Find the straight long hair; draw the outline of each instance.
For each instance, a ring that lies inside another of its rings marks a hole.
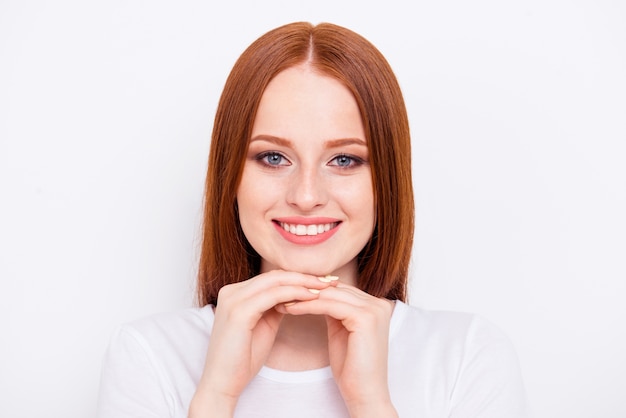
[[[214,122],[205,188],[203,234],[197,288],[199,305],[216,304],[219,290],[225,285],[246,280],[260,273],[260,257],[250,245],[241,228],[237,210],[236,195],[258,106],[266,86],[281,71],[305,62],[318,72],[339,80],[352,92],[359,108],[369,149],[374,195],[376,220],[373,235],[358,256],[358,287],[371,295],[406,301],[406,290],[414,227],[414,206],[411,176],[411,157],[409,125],[402,93],[392,69],[381,53],[365,38],[345,28],[327,23],[315,25],[303,21],[276,28],[260,37],[247,48],[236,62],[227,80],[220,99]]]

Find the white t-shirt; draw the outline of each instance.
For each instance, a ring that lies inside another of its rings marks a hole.
[[[516,355],[508,338],[498,329],[480,317],[468,314],[422,310],[397,301],[390,323],[388,380],[392,401],[401,418],[519,418],[528,416],[525,395]],[[187,417],[188,408],[203,369],[214,317],[211,306],[156,315],[122,326],[113,337],[103,367],[98,410],[98,418]],[[312,417],[349,417],[329,367],[301,372],[287,372],[264,367],[243,392],[238,403],[235,417],[307,418]]]

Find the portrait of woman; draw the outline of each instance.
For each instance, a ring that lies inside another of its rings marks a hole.
[[[198,281],[199,307],[172,314],[157,315],[125,325],[114,337],[104,364],[99,407],[99,417],[394,417],[527,417],[524,389],[517,359],[509,340],[494,326],[473,314],[424,311],[405,304],[414,221],[409,124],[401,90],[387,61],[371,43],[348,28],[326,23],[315,25],[299,22],[272,29],[250,45],[235,64],[223,90],[214,124],[207,174],[202,248]]]
[[[234,0],[226,2],[109,0],[105,2],[9,0],[0,4],[0,417],[197,418],[214,417],[625,418],[626,404],[621,388],[626,369],[626,303],[626,163],[626,2],[592,0],[389,2],[359,0],[302,2]]]

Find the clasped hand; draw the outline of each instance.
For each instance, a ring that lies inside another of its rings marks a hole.
[[[276,270],[261,274],[246,281],[225,286],[219,292],[214,323],[208,350],[205,368],[192,403],[190,414],[210,406],[212,412],[222,411],[224,416],[231,416],[239,396],[251,379],[255,377],[269,356],[284,315],[323,315],[326,319],[328,339],[328,354],[333,375],[351,416],[363,416],[384,413],[388,416],[396,415],[390,400],[387,379],[387,365],[389,325],[394,302],[372,296],[352,286],[336,281],[299,273]]]

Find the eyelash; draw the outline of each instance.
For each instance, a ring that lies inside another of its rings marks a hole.
[[[258,161],[266,167],[273,169],[277,169],[282,166],[291,165],[291,163],[285,156],[278,152],[274,151],[268,151],[258,154],[255,158],[255,160]],[[344,154],[339,154],[331,159],[330,162],[336,161],[340,159],[346,159],[350,160],[349,165],[329,164],[329,165],[337,167],[341,169],[348,169],[355,168],[365,163],[363,159],[352,155]],[[271,157],[277,157],[281,158],[281,163],[283,159],[289,163],[287,164],[270,164],[267,159]]]
[[[285,160],[289,162],[287,165],[291,165],[290,164],[289,160],[283,155],[280,153],[273,151],[267,151],[269,152],[264,152],[256,156],[255,159],[265,166],[269,168],[276,169],[284,165],[280,164],[270,164],[267,159],[270,157],[279,157],[283,160]]]
[[[331,161],[336,161],[340,159],[348,159],[352,161],[346,166],[339,165],[335,165],[342,169],[348,169],[357,167],[363,164],[364,160],[358,157],[352,155],[344,154],[340,154],[333,158]]]

